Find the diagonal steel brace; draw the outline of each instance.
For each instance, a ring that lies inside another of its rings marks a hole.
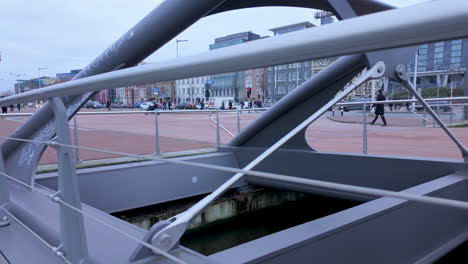
[[[193,219],[200,214],[212,203],[225,192],[235,183],[243,177],[246,173],[237,173],[213,192],[201,200],[185,212],[179,214],[169,219],[171,223],[155,234],[151,241],[152,245],[166,252],[172,249],[178,242]],[[367,81],[371,79],[382,77],[385,71],[385,64],[382,62],[377,62],[371,69],[360,76],[357,81],[347,87],[338,95],[312,115],[266,150],[242,169],[247,172],[252,169],[284,144],[290,139],[326,112],[331,107],[340,101],[353,90]]]
[[[468,149],[464,145],[448,128],[442,121],[439,117],[433,110],[416,90],[410,82],[404,65],[398,65],[396,68],[396,75],[400,83],[407,88],[410,93],[418,100],[425,109],[452,140],[457,146],[460,150],[465,161],[468,162]]]

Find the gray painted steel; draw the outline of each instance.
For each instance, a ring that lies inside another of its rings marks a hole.
[[[74,78],[76,79],[134,66],[161,47],[178,34],[201,18],[225,0],[200,0],[196,1],[170,0],[162,3],[151,12],[136,25],[115,42]],[[4,156],[7,173],[14,171],[15,177],[29,184],[33,183],[32,178],[38,162],[44,150],[44,146],[40,144],[28,143],[8,140],[1,145]],[[33,139],[45,141],[50,139],[54,133],[51,108],[47,103],[43,108],[36,112],[32,118],[25,122],[13,133],[12,137]],[[95,93],[89,92],[79,95],[82,91],[75,91],[62,99],[66,105],[68,118],[72,117]],[[17,167],[19,161],[20,167]]]
[[[244,176],[245,172],[238,172],[210,194],[185,211],[170,219],[171,223],[156,233],[152,240],[152,244],[158,248],[168,252],[180,239],[187,228],[195,217],[203,213],[205,209]],[[327,103],[323,105],[310,116],[292,129],[275,143],[244,167],[242,169],[246,171],[251,170],[292,138],[308,127],[311,123],[317,119],[330,108],[359,86],[371,79],[381,77],[385,71],[385,66],[383,62],[379,62],[352,84],[347,87]]]
[[[457,137],[453,134],[441,120],[440,118],[416,90],[416,88],[412,86],[407,75],[405,66],[401,64],[395,70],[402,83],[408,90],[419,102],[424,108],[451,139],[457,146],[460,150],[463,157],[468,163],[468,150],[461,141],[459,141]]]
[[[468,215],[467,211],[406,202],[398,199],[386,198],[381,198],[320,219],[303,224],[235,247],[210,256],[214,260],[224,263],[309,263],[317,259],[320,263],[414,263],[420,260],[426,260],[421,263],[429,263],[468,238],[468,229],[466,223]],[[467,200],[468,175],[452,174],[405,190],[405,192],[424,195],[429,194],[435,196],[463,200]],[[436,257],[432,254],[440,249]]]
[[[389,70],[385,76],[395,78],[394,63],[401,63],[401,54],[412,49],[370,52],[443,39],[467,36],[468,30],[464,24],[468,17],[466,0],[425,3],[419,6],[385,12],[312,29],[248,43],[187,58],[108,73],[0,100],[3,105],[15,100],[29,100],[36,97],[65,96],[84,92],[88,94],[64,98],[67,110],[61,109],[62,120],[71,117],[92,94],[94,90],[238,70],[346,54],[368,52],[364,55],[353,55],[342,58],[267,111],[257,125],[253,124],[222,150],[231,154],[220,153],[185,159],[242,168],[271,145],[279,138],[292,129],[323,106],[355,75],[366,66],[373,66],[376,61],[383,60]],[[371,263],[430,262],[468,238],[467,211],[388,198],[380,198],[350,209],[205,257],[180,246],[169,253],[189,263],[207,263],[214,260],[223,263],[284,263],[309,262],[314,258],[326,263],[349,262]],[[136,259],[152,255],[149,250],[142,250],[139,243],[92,219],[97,218],[135,238],[156,244],[166,242],[153,235],[158,226],[149,233],[102,212],[123,210],[212,191],[232,175],[226,173],[151,162],[134,165],[121,165],[106,169],[92,169],[84,171],[79,175],[82,198],[98,209],[82,203],[84,231],[82,235],[88,244],[89,263],[128,263],[131,255]],[[316,153],[306,144],[302,133],[253,169],[342,183],[468,201],[468,170],[466,162],[336,153]],[[211,0],[195,1],[167,0],[101,55],[77,77],[83,77],[133,66],[198,19],[206,15],[245,7],[280,4],[291,6],[319,7],[336,12],[339,17],[345,18],[390,8],[372,1],[350,0],[348,5],[343,1],[257,1]],[[9,190],[8,210],[51,245],[57,246],[62,243],[64,231],[60,224],[62,203],[55,203],[38,191],[51,195],[53,191],[39,186],[33,189],[6,180],[2,186]],[[41,243],[14,220],[9,225],[0,227],[0,236],[15,239],[0,239],[0,249],[15,263],[61,263],[50,248]],[[2,145],[7,173],[29,184],[33,183],[33,171],[44,148],[42,143],[15,143],[8,141]],[[14,133],[14,137],[47,140],[56,132],[49,105]],[[374,197],[303,186],[248,175],[245,180],[250,183],[366,201]],[[60,152],[60,182],[67,183],[75,197],[69,201],[79,207],[79,196],[69,149]],[[46,176],[37,181],[52,188],[56,187],[56,178]],[[173,263],[162,256],[153,256],[151,263]],[[75,182],[65,179],[70,173]],[[62,124],[61,133],[69,132]],[[28,248],[30,254],[24,254],[24,248]],[[153,32],[156,25],[160,31]]]
[[[365,67],[365,61],[364,56],[358,55],[354,55],[341,58],[305,82],[279,101],[269,110],[247,126],[244,130],[228,143],[229,146],[262,147],[270,146],[290,131],[332,99],[335,94],[341,89]],[[310,149],[305,140],[305,129],[280,148],[305,149]]]
[[[0,174],[0,206],[5,206],[8,204],[9,200],[9,192],[7,188],[6,182],[7,178]],[[1,173],[5,173],[5,170],[4,165],[2,152],[0,150],[0,171]],[[0,211],[0,219],[4,216],[3,212]]]
[[[328,181],[366,187],[378,188],[387,190],[400,191],[422,183],[454,173],[466,167],[463,162],[454,160],[443,161],[439,159],[418,158],[340,153],[329,153],[299,150],[280,149],[253,169],[255,170],[290,175],[302,178]],[[324,190],[301,185],[280,183],[253,176],[248,174],[245,178],[247,183],[278,188],[282,188],[335,197],[364,201],[374,198],[357,194],[344,193],[331,190]],[[219,150],[227,153],[232,152],[235,156],[240,167],[244,166],[265,150],[263,148],[233,147],[225,146]],[[283,163],[276,162],[280,160],[288,160],[287,166]],[[358,169],[358,173],[353,172]]]
[[[77,171],[80,187],[80,194],[83,202],[105,212],[110,213],[132,209],[165,202],[211,192],[233,175],[229,173],[159,162],[143,162],[110,166],[101,168],[83,169]],[[182,160],[233,167],[238,168],[235,157],[229,153],[215,153],[189,157],[177,158]],[[57,191],[57,172],[37,175],[36,183]],[[246,184],[240,181],[237,186]]]
[[[225,2],[212,11],[210,15],[222,12],[245,8],[259,7],[278,6],[300,7],[318,9],[334,12],[338,18],[342,19],[342,16],[331,6],[327,0],[296,0],[292,1],[276,0],[257,0],[253,1],[247,0],[231,0]],[[348,0],[348,1],[358,15],[365,15],[370,13],[374,13],[387,10],[393,8],[393,6],[380,2],[373,0]]]
[[[1,99],[0,104],[8,104],[13,101],[27,101],[40,95],[48,97],[50,92],[55,95],[67,95],[66,89],[76,89],[75,92],[82,92],[92,90],[100,90],[115,87],[176,79],[234,71],[325,57],[329,57],[420,44],[443,39],[460,38],[468,35],[468,30],[463,23],[468,17],[464,8],[468,8],[468,3],[461,0],[451,0],[449,5],[437,1],[409,7],[402,9],[388,11],[346,20],[342,22],[295,32],[266,39],[262,39],[208,52],[195,56],[182,58],[172,61],[149,64],[134,68],[121,70],[63,84],[56,85],[44,88],[37,94],[38,90]],[[413,16],[422,8],[429,9],[426,14],[419,16]],[[395,23],[382,24],[381,21],[394,21]],[[404,25],[405,31],[400,30]],[[409,20],[411,24],[406,25]]]
[[[51,201],[50,198],[36,192],[31,192],[20,187],[12,188],[12,201],[10,211],[17,217],[52,245],[58,246],[60,242],[59,205]],[[86,216],[84,217],[85,235],[88,245],[89,263],[129,263],[128,259],[132,252],[139,244],[97,222]],[[31,237],[30,233],[17,230],[23,228],[13,223],[6,228],[0,228],[0,237],[12,237],[16,240],[0,239],[0,247],[14,260],[20,259],[24,261],[16,261],[12,264],[27,263],[62,263],[51,251],[42,244],[38,243],[36,238]],[[121,230],[137,238],[142,239],[146,232],[140,228],[130,224],[89,206],[83,204],[82,208],[84,212]],[[181,247],[178,251],[171,254],[177,257],[182,258],[189,263],[206,263],[206,258],[190,250]],[[25,246],[35,243],[35,247],[29,248]],[[28,248],[28,254],[23,253],[25,248]],[[164,261],[155,263],[173,263]],[[40,191],[48,191],[39,187]],[[42,262],[35,261],[42,258]],[[165,257],[158,257],[159,260]]]
[[[68,260],[74,263],[88,263],[88,252],[83,223],[83,215],[73,210],[60,203],[60,231],[63,248]],[[54,195],[54,199],[59,199],[81,210],[81,202],[79,192],[78,180],[75,171],[75,164],[73,158],[73,151],[70,147],[56,146],[51,145],[57,150],[58,170],[59,175],[58,180],[59,185],[58,192]],[[57,136],[56,141],[61,144],[71,145],[71,139],[69,131],[68,119],[66,115],[65,106],[59,98],[56,97],[49,100],[55,118],[56,132]]]

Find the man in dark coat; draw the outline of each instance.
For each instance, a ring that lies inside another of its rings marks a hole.
[[[3,106],[1,107],[2,111],[2,114],[7,114],[7,111],[8,107],[7,106]],[[4,98],[6,96],[1,96],[1,98]],[[2,118],[4,118],[3,115]]]
[[[385,118],[384,115],[385,110],[384,109],[384,104],[376,104],[374,105],[375,109],[375,117],[373,121],[370,123],[373,125],[380,115],[383,122],[383,126],[387,126],[387,123]],[[384,95],[382,90],[379,90],[377,98],[377,101],[385,101],[386,99]]]

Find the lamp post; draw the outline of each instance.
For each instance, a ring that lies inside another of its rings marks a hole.
[[[418,63],[418,59],[419,51],[420,50],[416,51],[415,56],[414,74],[413,81],[413,86],[421,95],[421,91],[417,89],[416,84],[417,86],[417,77]],[[415,106],[415,102],[413,102],[411,107],[413,110],[414,112]],[[413,96],[412,98],[414,101],[415,97],[415,96]]]
[[[41,86],[41,70],[45,70],[49,68],[43,67],[39,67],[38,70],[38,76],[39,74],[38,81],[38,87],[40,90]],[[37,104],[37,99],[36,101],[36,106]]]
[[[18,79],[20,76],[24,76],[27,74],[18,74],[10,73],[10,75],[16,76]]]
[[[188,40],[182,40],[176,39],[176,56],[178,59],[179,54],[178,56],[179,53],[178,52],[178,46],[179,42],[188,42]]]
[[[18,89],[17,94],[21,93],[21,84],[19,79],[18,78],[22,76],[24,76],[27,74],[18,74],[10,73],[10,75],[15,76],[17,79]],[[15,93],[16,91],[16,84],[15,86]]]

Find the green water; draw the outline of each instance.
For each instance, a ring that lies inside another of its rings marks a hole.
[[[253,213],[244,214],[231,219],[210,224],[200,228],[188,231],[181,239],[181,244],[204,255],[209,255],[264,236],[307,222],[350,208],[359,204],[355,202],[309,195],[298,201],[286,203],[282,205],[257,211]]]

